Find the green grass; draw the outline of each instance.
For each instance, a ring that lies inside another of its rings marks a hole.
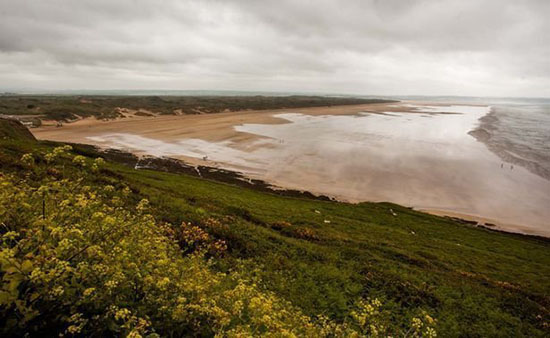
[[[450,337],[457,336],[487,337],[496,336],[547,336],[550,319],[550,242],[546,239],[496,232],[464,225],[448,219],[418,212],[390,203],[369,203],[353,204],[284,197],[183,175],[133,169],[109,162],[105,170],[87,178],[93,184],[127,184],[132,188],[136,201],[144,197],[150,200],[157,220],[178,224],[183,221],[201,225],[216,237],[225,239],[228,244],[228,255],[214,265],[217,269],[228,270],[234,267],[237,258],[245,259],[247,268],[256,273],[264,286],[297,305],[309,314],[324,313],[335,319],[341,318],[349,311],[351,302],[362,296],[380,298],[391,319],[390,328],[405,327],[413,316],[424,310],[437,319],[437,330],[440,336]],[[3,171],[17,171],[14,159],[24,153],[48,145],[5,141],[0,146],[0,165]],[[221,226],[212,226],[212,219],[218,220]]]
[[[346,312],[350,301],[362,295],[383,298],[398,323],[403,323],[419,309],[425,309],[439,319],[438,331],[445,335],[512,336],[521,332],[527,335],[537,335],[536,328],[542,325],[539,315],[548,320],[548,293],[550,289],[550,246],[548,241],[465,226],[444,218],[429,215],[388,203],[363,203],[358,205],[281,197],[181,175],[132,170],[117,166],[112,169],[141,194],[151,200],[161,218],[172,223],[190,221],[200,224],[208,217],[218,218],[229,227],[210,231],[228,240],[231,256],[249,258],[255,266],[262,265],[260,275],[269,287],[310,313],[324,312],[337,318]],[[301,239],[294,229],[311,228],[318,239]],[[290,222],[292,227],[276,230],[280,221]],[[398,215],[391,215],[390,208]]]

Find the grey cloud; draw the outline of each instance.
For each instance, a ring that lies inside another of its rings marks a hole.
[[[0,0],[0,88],[45,86],[49,89],[62,89],[66,86],[82,88],[129,88],[286,90],[341,92],[372,94],[429,94],[550,96],[550,24],[547,18],[550,13],[550,2],[542,0],[509,1],[503,0],[427,0],[409,1],[387,0],[337,0],[222,1],[70,0],[33,1],[27,0]]]

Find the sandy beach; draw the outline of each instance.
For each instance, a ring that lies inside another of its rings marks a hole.
[[[443,215],[457,216],[495,224],[499,229],[546,236],[550,236],[550,212],[546,207],[550,202],[550,182],[522,168],[505,162],[467,133],[476,127],[478,119],[488,113],[488,106],[458,105],[423,102],[404,102],[363,105],[234,112],[203,115],[165,115],[152,117],[134,116],[130,111],[125,118],[107,121],[87,119],[57,127],[52,122],[32,131],[38,139],[91,144],[128,150],[141,155],[166,156],[183,159],[193,164],[202,164],[240,171],[251,177],[261,179],[280,187],[305,190],[334,197],[349,202],[372,201],[388,201]]]
[[[213,142],[232,141],[239,145],[258,138],[258,135],[238,132],[233,127],[240,124],[274,124],[287,123],[289,122],[274,115],[291,111],[297,113],[315,116],[326,115],[353,115],[360,111],[379,113],[390,111],[412,111],[411,107],[404,106],[397,104],[383,104],[352,105],[325,107],[302,108],[267,110],[255,110],[209,114],[185,115],[157,115],[151,117],[135,115],[136,111],[123,114],[127,117],[113,120],[98,120],[94,118],[83,119],[76,122],[64,124],[62,128],[57,128],[55,121],[45,121],[40,128],[33,129],[33,133],[39,138],[43,139],[73,142],[81,142],[85,137],[103,134],[120,132],[155,138],[164,141],[175,141],[185,138],[198,138]]]

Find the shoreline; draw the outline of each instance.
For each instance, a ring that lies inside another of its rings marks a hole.
[[[362,200],[354,201],[336,196],[328,195],[309,190],[292,189],[278,186],[260,179],[254,178],[239,171],[203,164],[189,162],[178,158],[158,157],[147,155],[140,155],[111,148],[104,148],[86,144],[73,144],[74,147],[83,148],[87,151],[97,152],[97,156],[101,156],[111,161],[125,165],[138,170],[149,170],[165,172],[176,174],[184,174],[221,183],[229,184],[257,191],[265,192],[287,197],[302,198],[351,204],[372,203],[384,203],[395,204],[416,211],[449,219],[470,227],[479,228],[489,231],[528,237],[550,242],[550,236],[529,232],[523,225],[507,224],[503,226],[502,222],[479,216],[457,212],[450,210],[442,210],[426,208],[416,208],[388,201],[382,201]]]
[[[194,167],[207,167],[233,172],[246,180],[260,181],[276,190],[304,191],[330,197],[339,201],[352,203],[389,201],[421,211],[433,214],[464,219],[470,222],[474,221],[491,229],[536,236],[542,233],[528,229],[541,229],[540,226],[527,226],[465,212],[465,206],[457,204],[455,209],[433,207],[433,203],[426,202],[410,203],[403,197],[396,199],[387,198],[382,195],[376,196],[376,187],[369,193],[370,199],[360,195],[354,196],[344,189],[333,189],[322,176],[312,181],[307,167],[296,167],[292,170],[286,170],[284,175],[275,176],[266,175],[266,168],[259,172],[248,166],[248,162],[230,163],[214,159],[203,160],[200,156],[190,156],[183,154],[161,153],[165,143],[172,144],[182,139],[192,139],[203,140],[206,146],[216,143],[229,143],[231,148],[224,148],[220,151],[232,150],[238,155],[247,154],[261,148],[272,147],[275,152],[277,146],[269,143],[274,138],[258,133],[236,130],[236,126],[268,125],[273,126],[284,124],[288,125],[295,122],[274,115],[290,112],[316,118],[330,116],[360,116],[362,112],[380,116],[393,116],[392,112],[421,114],[427,118],[440,114],[457,114],[452,112],[445,113],[443,107],[440,112],[419,112],[416,106],[447,107],[455,106],[451,103],[403,101],[405,102],[360,105],[250,111],[221,113],[209,115],[197,115],[144,117],[139,116],[107,121],[101,121],[86,119],[57,128],[46,125],[32,131],[36,138],[64,142],[92,144],[101,148],[110,148],[109,140],[95,141],[85,138],[89,135],[119,132],[143,136],[149,139],[129,139],[127,143],[160,140],[159,147],[148,145],[160,153],[154,154],[130,148],[120,148],[145,158],[149,155],[174,158]],[[386,174],[371,172],[374,178],[385,180]],[[432,192],[436,198],[443,191],[439,187]],[[200,143],[196,147],[202,151],[205,147]],[[550,233],[546,230],[543,236],[550,237]],[[449,200],[447,206],[454,206],[453,202]],[[224,154],[226,159],[231,158],[231,154]],[[432,207],[419,207],[419,205],[432,205]],[[461,189],[451,185],[446,188]],[[465,103],[456,106],[472,106]],[[484,142],[475,141],[485,147]],[[345,180],[339,184],[346,185]]]

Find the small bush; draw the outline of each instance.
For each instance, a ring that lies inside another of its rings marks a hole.
[[[320,239],[319,237],[313,229],[305,227],[300,227],[302,228],[297,228],[292,231],[293,236],[297,238],[316,241]]]
[[[279,221],[272,224],[271,223],[271,227],[276,230],[279,230],[288,229],[292,227],[292,224],[289,222],[283,221]]]

